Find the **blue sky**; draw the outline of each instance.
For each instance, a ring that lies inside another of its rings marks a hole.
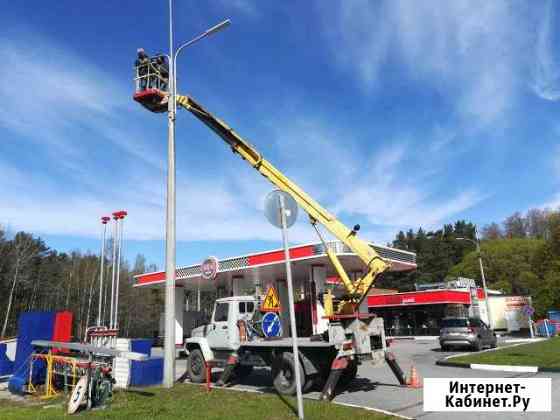
[[[186,50],[178,63],[179,91],[193,96],[254,144],[276,165],[349,225],[360,223],[364,237],[385,244],[401,229],[436,226],[463,218],[482,225],[534,207],[560,206],[560,94],[559,5],[554,2],[491,1],[415,2],[411,1],[261,2],[245,0],[196,2],[176,1],[176,40],[187,40],[227,17],[233,21],[228,29]],[[164,256],[164,215],[167,120],[164,115],[150,114],[132,101],[132,66],[138,46],[152,53],[167,51],[167,2],[139,1],[110,2],[40,1],[13,2],[2,10],[0,45],[3,60],[0,87],[0,189],[3,199],[0,223],[12,231],[27,230],[43,237],[52,248],[98,251],[101,231],[99,217],[124,207],[130,213],[125,223],[126,255],[130,258],[140,252],[161,268]],[[264,197],[273,187],[236,157],[215,136],[185,111],[177,119],[177,264],[192,264],[207,255],[229,256],[278,247],[280,233],[267,223],[262,212]],[[293,242],[316,240],[303,216],[290,233]]]

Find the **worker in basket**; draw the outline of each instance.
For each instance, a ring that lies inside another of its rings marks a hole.
[[[167,91],[168,85],[169,74],[169,70],[167,60],[167,56],[162,55],[158,55],[152,59],[152,65],[154,68],[157,76],[156,79],[156,83],[157,85],[153,87],[162,91]]]
[[[168,107],[169,71],[168,55],[160,54],[149,56],[143,48],[138,48],[135,63],[135,91],[133,98],[143,106],[152,112],[161,113],[166,111]]]
[[[136,91],[139,92],[148,89],[155,89],[166,92],[168,87],[169,70],[168,66],[167,57],[164,55],[158,54],[152,57],[148,56],[143,48],[139,48],[137,51],[137,59],[135,60],[136,78]]]
[[[136,92],[144,90],[148,87],[148,83],[149,67],[150,62],[149,58],[145,52],[144,48],[137,48],[137,59],[135,60],[136,78]]]

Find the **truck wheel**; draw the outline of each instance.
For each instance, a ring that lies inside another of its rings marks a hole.
[[[204,383],[206,380],[206,375],[205,362],[204,357],[200,349],[195,349],[190,352],[187,364],[188,373],[190,378],[193,383]]]
[[[241,380],[245,378],[251,374],[253,370],[253,366],[251,365],[242,365],[238,364],[234,369],[234,374],[238,380]]]
[[[347,387],[355,378],[357,376],[358,366],[357,362],[355,361],[350,361],[348,365],[344,370],[341,375],[339,381],[339,386],[343,387]]]
[[[295,364],[292,352],[285,352],[275,358],[272,365],[272,375],[274,387],[279,394],[284,395],[295,395],[296,393]],[[302,388],[305,383],[305,374],[300,362],[299,370],[302,383]]]

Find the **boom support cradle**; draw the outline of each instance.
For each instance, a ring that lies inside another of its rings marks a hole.
[[[308,215],[321,240],[325,245],[325,243],[315,223],[318,222],[345,244],[363,261],[367,268],[366,274],[362,277],[352,281],[344,269],[335,252],[325,246],[326,253],[343,283],[349,297],[342,301],[338,308],[337,313],[355,312],[356,308],[365,297],[372,286],[377,276],[389,268],[390,264],[380,257],[374,249],[365,241],[358,238],[355,231],[348,228],[315,201],[267,160],[251,145],[225,123],[206,110],[190,96],[177,95],[176,103],[187,110],[224,140],[231,147],[233,152],[238,154],[279,189],[291,195],[298,204]]]

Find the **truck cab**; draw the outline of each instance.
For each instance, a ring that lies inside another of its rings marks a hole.
[[[234,296],[216,300],[211,320],[209,324],[193,329],[191,336],[185,342],[185,350],[187,354],[197,347],[201,348],[205,360],[226,360],[229,353],[236,350],[240,347],[240,341],[238,325],[238,321],[242,320],[246,321],[250,320],[258,309],[258,300],[253,296]]]

